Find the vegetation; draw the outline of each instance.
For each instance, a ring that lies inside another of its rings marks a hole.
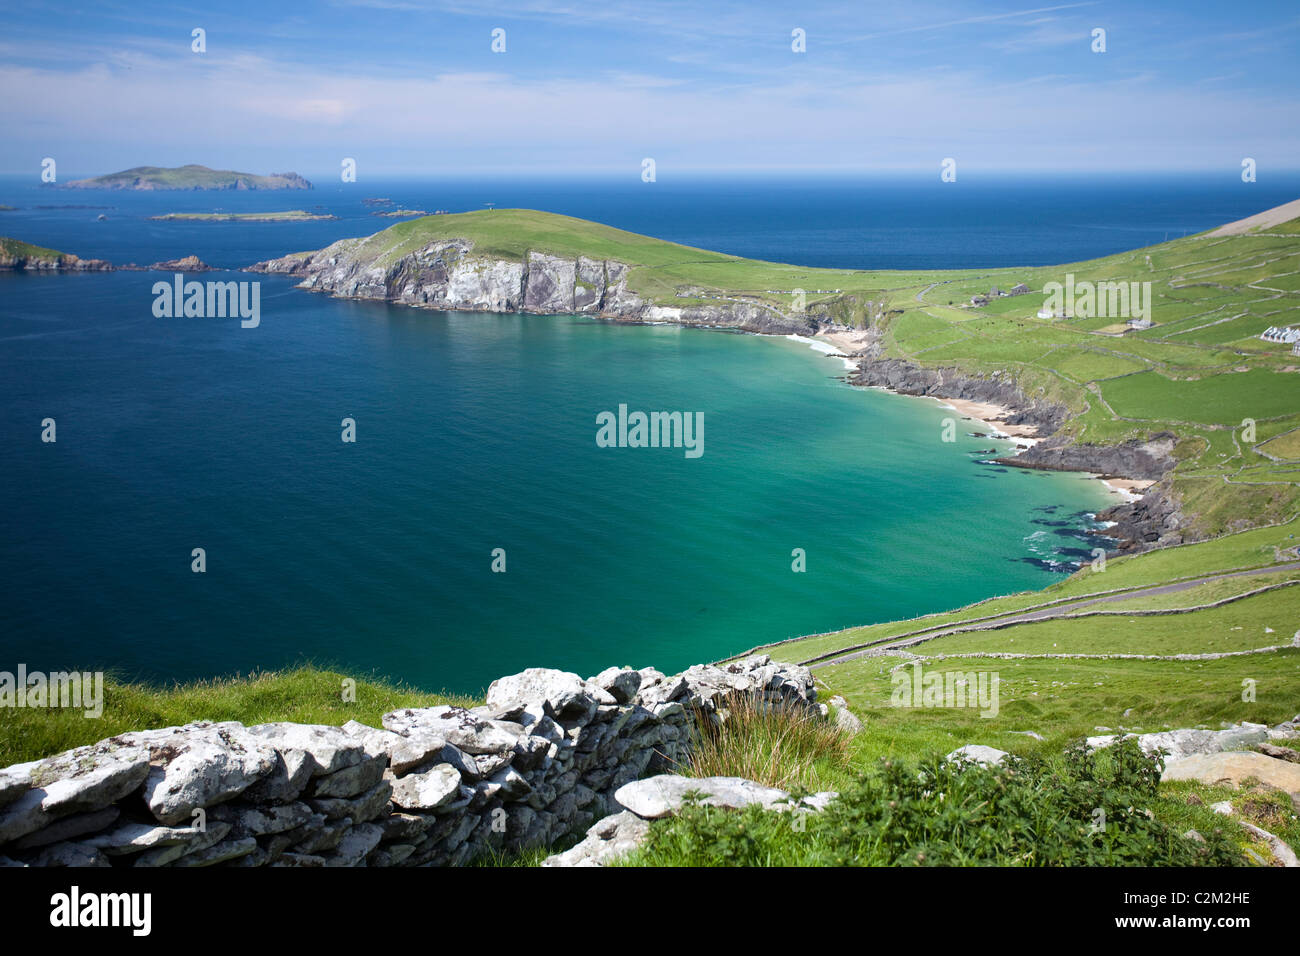
[[[0,237],[0,260],[18,260],[57,261],[64,257],[63,253],[50,249],[33,245],[19,240],[7,237]]]
[[[1049,866],[1225,866],[1243,862],[1237,833],[1225,834],[1223,817],[1203,833],[1204,843],[1188,838],[1160,817],[1164,802],[1158,791],[1161,762],[1142,753],[1131,739],[1106,751],[1090,751],[1076,746],[1054,762],[1032,757],[995,768],[932,757],[919,762],[883,760],[820,813],[765,812],[754,807],[740,814],[694,805],[672,819],[653,824],[648,844],[625,861],[627,865],[660,866],[911,866],[976,865]]]
[[[701,714],[696,723],[695,745],[688,766],[681,768],[682,773],[693,777],[727,776],[740,777],[785,790],[817,791],[832,788],[849,779],[850,759],[850,737],[832,724],[810,713],[765,706],[749,696],[740,696],[725,702],[726,722],[722,725]]]
[[[199,720],[238,721],[247,724],[278,721],[341,725],[352,719],[378,727],[382,714],[395,709],[449,703],[472,705],[480,702],[447,694],[431,694],[383,680],[356,680],[355,703],[343,700],[343,683],[350,675],[305,664],[290,670],[260,673],[158,687],[119,679],[110,675],[105,678],[103,715],[98,719],[87,719],[81,710],[66,708],[19,709],[7,707],[0,710],[0,767],[38,758],[134,730],[179,725]]]

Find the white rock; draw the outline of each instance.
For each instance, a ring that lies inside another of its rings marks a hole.
[[[666,774],[628,783],[617,790],[613,798],[621,806],[645,819],[655,819],[676,813],[686,801],[687,794],[693,792],[701,794],[698,804],[739,810],[754,803],[769,809],[780,803],[788,804],[789,794],[785,791],[769,787],[739,777],[719,777],[693,778]]]
[[[989,766],[1001,765],[1009,753],[986,745],[966,745],[948,754],[945,759],[949,761],[958,761],[963,760]]]

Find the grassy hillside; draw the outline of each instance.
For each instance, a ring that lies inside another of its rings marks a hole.
[[[65,255],[58,251],[38,246],[8,237],[0,237],[0,259],[7,260],[21,259],[31,261],[42,261],[57,262]]]
[[[451,695],[426,693],[389,681],[356,679],[355,702],[343,701],[342,682],[353,675],[308,665],[280,672],[270,672],[158,687],[106,676],[102,717],[87,720],[81,710],[64,708],[4,709],[0,737],[0,767],[53,754],[133,730],[179,725],[197,720],[234,721],[250,724],[282,720],[339,726],[352,719],[378,728],[382,714],[395,709],[453,703],[469,706],[481,702]]]

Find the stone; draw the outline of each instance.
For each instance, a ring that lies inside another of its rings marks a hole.
[[[13,841],[43,828],[61,817],[104,809],[140,786],[150,772],[149,753],[145,748],[122,744],[109,740],[54,756],[18,772],[17,779],[27,779],[31,786],[0,811],[0,843]]]
[[[607,669],[590,679],[589,683],[596,685],[612,696],[619,705],[627,705],[633,702],[644,678],[641,673],[633,669],[612,667]]]
[[[448,804],[458,796],[462,778],[460,772],[452,765],[443,763],[435,765],[425,770],[411,772],[391,780],[393,804],[406,810],[436,810]]]
[[[341,728],[325,725],[310,725],[285,722],[274,722],[246,727],[246,733],[260,740],[281,753],[292,751],[304,752],[312,758],[314,765],[313,776],[323,776],[337,773],[362,762],[365,755],[364,744]]]
[[[120,810],[114,805],[101,810],[64,817],[38,831],[27,835],[14,843],[15,849],[29,849],[97,833],[115,822],[120,815]]]
[[[31,862],[30,866],[39,867],[103,868],[112,866],[107,857],[97,849],[78,842],[63,842],[46,847],[39,852]]]
[[[1196,754],[1207,754],[1230,750],[1237,750],[1268,739],[1268,728],[1262,725],[1243,724],[1220,731],[1193,729],[1181,729],[1137,735],[1137,743],[1144,753],[1153,754],[1158,750],[1163,750],[1167,753],[1166,760],[1171,761]],[[1121,734],[1086,738],[1086,745],[1091,748],[1108,747],[1121,738]]]
[[[240,837],[248,835],[258,836],[285,832],[304,825],[312,818],[312,811],[306,803],[296,802],[289,804],[260,807],[232,807],[225,805],[215,808],[210,815],[211,819],[226,821],[235,826]]]
[[[384,813],[389,806],[392,790],[388,780],[383,780],[370,791],[355,798],[310,798],[307,803],[315,812],[323,814],[326,818],[332,820],[350,817],[356,822],[368,821]]]
[[[109,855],[122,855],[140,852],[161,846],[191,844],[202,838],[205,831],[195,826],[176,827],[128,822],[119,825],[108,832],[85,839],[82,843],[101,849]]]
[[[949,761],[967,761],[989,766],[995,766],[1000,764],[1010,755],[1006,752],[986,745],[966,745],[948,754],[945,759]]]
[[[27,762],[0,769],[0,808],[18,799],[32,787],[31,781],[32,771],[39,765],[40,761]]]
[[[864,729],[864,723],[848,709],[847,702],[841,697],[831,698],[831,702],[835,707],[834,721],[837,727],[847,733],[856,734]]]
[[[1224,784],[1239,786],[1248,778],[1256,778],[1266,786],[1293,794],[1300,794],[1300,765],[1272,758],[1260,753],[1237,751],[1194,755],[1167,762],[1161,780],[1191,780],[1211,785]]]
[[[258,848],[256,839],[251,836],[217,843],[211,847],[189,853],[178,860],[174,865],[182,867],[205,867],[237,859],[254,853]]]
[[[595,684],[585,681],[576,674],[547,668],[530,668],[517,674],[497,679],[488,688],[486,702],[489,707],[505,707],[542,701],[556,719],[569,720],[590,717],[600,705],[618,703],[613,696]]]
[[[782,802],[788,805],[790,797],[787,792],[738,777],[716,777],[694,778],[665,774],[626,784],[615,791],[614,798],[617,804],[645,819],[655,819],[675,814],[686,803],[687,793],[700,793],[698,804],[733,809],[740,809],[755,804],[771,809]]]
[[[355,721],[350,721],[343,725],[342,730],[360,740],[368,755],[374,757],[386,755],[391,769],[399,774],[425,763],[438,754],[447,746],[444,739],[434,736],[405,737],[389,730],[372,728]]]
[[[231,824],[224,822],[212,822],[191,841],[159,846],[145,851],[131,859],[132,866],[142,868],[168,866],[193,852],[204,850],[225,839],[232,830]]]
[[[352,797],[367,791],[382,779],[388,762],[386,757],[378,756],[364,756],[360,762],[346,768],[315,779],[309,787],[311,796],[324,797]]]
[[[179,727],[128,734],[121,738],[147,744],[150,751],[151,766],[144,787],[145,800],[155,817],[162,823],[173,824],[190,819],[195,809],[209,807],[240,794],[258,780],[272,773],[277,765],[276,751],[266,743],[264,736],[251,734],[241,724],[230,722],[216,724],[199,722]]]
[[[304,834],[304,838],[293,847],[294,852],[306,854],[319,854],[336,848],[342,840],[352,829],[353,822],[349,817],[345,817],[340,820],[320,826],[310,833]]]
[[[367,856],[379,843],[382,838],[382,827],[369,823],[363,823],[355,826],[340,842],[334,855],[327,857],[325,863],[326,867],[354,867],[362,864]]]
[[[382,721],[385,728],[406,737],[415,739],[433,737],[442,739],[468,754],[499,754],[511,751],[524,731],[521,726],[507,722],[490,720],[474,714],[466,708],[448,705],[396,711],[384,715]]]
[[[568,851],[548,857],[541,863],[543,867],[603,866],[641,846],[649,835],[650,823],[633,812],[625,810],[596,822],[588,831],[584,839]]]

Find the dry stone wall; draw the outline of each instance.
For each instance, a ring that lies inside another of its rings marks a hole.
[[[620,810],[613,793],[645,775],[672,772],[689,755],[695,719],[723,720],[728,697],[743,693],[780,706],[815,709],[816,693],[809,670],[756,655],[726,665],[699,665],[673,677],[646,669],[611,668],[589,679],[551,669],[531,669],[493,682],[482,707],[441,706],[388,712],[377,729],[353,721],[341,727],[279,723],[256,725],[205,722],[125,734],[41,760],[0,769],[0,866],[399,866],[463,864],[492,850],[517,851],[585,833],[596,820]]]

